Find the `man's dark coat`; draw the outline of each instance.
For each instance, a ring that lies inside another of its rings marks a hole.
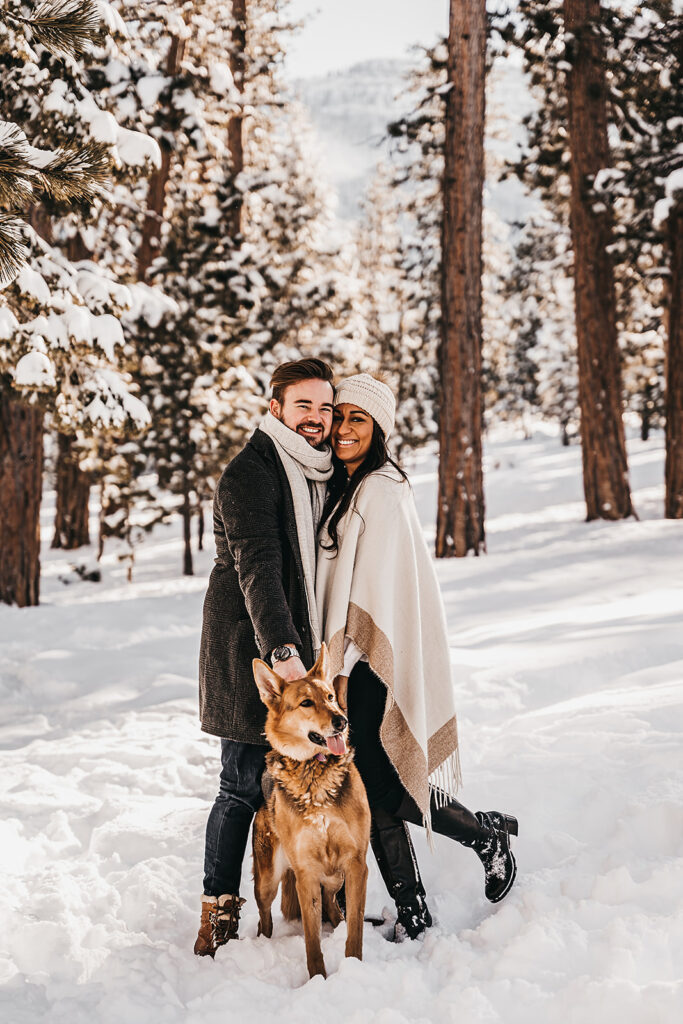
[[[216,557],[204,603],[199,675],[201,730],[233,740],[267,746],[263,731],[266,713],[253,678],[252,659],[260,657],[266,660],[275,647],[295,642],[308,669],[313,663],[305,584],[292,497],[286,473],[270,437],[257,429],[241,452],[227,465],[216,488],[213,511]]]

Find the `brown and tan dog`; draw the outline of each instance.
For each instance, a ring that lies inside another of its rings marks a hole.
[[[365,790],[347,744],[348,723],[328,674],[328,656],[324,644],[318,661],[303,679],[286,683],[261,660],[253,660],[254,675],[260,695],[268,710],[265,733],[272,749],[267,755],[266,802],[256,814],[253,830],[254,882],[260,919],[258,932],[270,938],[272,931],[271,906],[282,879],[282,911],[287,920],[302,916],[309,974],[326,976],[320,941],[322,914],[335,926],[343,919],[335,896],[345,882],[347,931],[346,956],[361,959],[367,876],[366,858],[370,831],[370,814]]]

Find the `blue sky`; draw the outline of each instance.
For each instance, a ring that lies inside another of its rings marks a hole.
[[[295,17],[308,16],[308,25],[290,41],[287,64],[291,75],[297,78],[323,74],[363,60],[405,56],[407,48],[413,44],[432,45],[438,37],[447,32],[449,0],[292,0],[291,11]]]

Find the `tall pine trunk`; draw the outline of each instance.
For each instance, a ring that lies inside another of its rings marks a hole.
[[[4,389],[0,388],[0,602],[24,607],[39,604],[40,556],[40,508],[42,488],[43,449],[43,414],[40,409],[20,403]]]
[[[448,75],[449,90],[447,94],[442,239],[442,337],[440,349],[441,400],[439,434],[440,449],[436,557],[464,556],[471,550],[478,555],[485,544],[482,451],[481,340],[482,204],[484,165],[485,69],[486,57],[486,19],[485,0],[450,0]]]
[[[184,476],[183,483],[183,496],[182,513],[184,545],[183,575],[193,575],[193,562],[191,544],[191,539],[192,507],[190,495],[190,488],[187,476]]]
[[[204,538],[205,528],[204,509],[201,495],[199,492],[197,495],[196,509],[197,523],[197,548],[200,552],[204,550]]]
[[[161,227],[167,186],[171,171],[172,148],[168,140],[162,137],[160,141],[161,155],[161,165],[149,178],[146,214],[143,223],[141,240],[138,252],[138,280],[145,281],[151,262],[159,255]],[[171,38],[165,71],[170,78],[179,75],[184,52],[185,41],[174,34]]]
[[[669,304],[666,390],[666,477],[665,514],[667,518],[683,518],[683,328],[682,317],[683,289],[683,201],[679,200],[669,216],[668,229],[671,258],[670,298]]]
[[[571,193],[571,229],[574,258],[576,326],[579,372],[579,391],[584,489],[588,520],[599,518],[617,520],[634,514],[631,500],[622,412],[620,359],[617,339],[615,290],[612,264],[607,248],[611,240],[611,217],[606,205],[595,203],[590,194],[590,179],[601,169],[610,166],[607,127],[606,83],[603,67],[603,44],[596,27],[600,18],[600,0],[564,0],[565,29],[573,38],[573,56],[568,78],[568,110]]]
[[[242,97],[244,90],[246,35],[247,0],[233,0],[232,7],[233,22],[232,35],[232,45],[229,58],[231,72],[236,88]],[[231,168],[234,177],[244,170],[243,134],[243,114],[241,112],[230,119],[228,127],[228,146],[231,157]],[[237,192],[235,202],[230,211],[230,218],[226,227],[229,237],[234,239],[241,235],[243,206],[241,192]]]
[[[58,433],[58,452],[56,472],[56,510],[52,548],[60,548],[71,550],[90,543],[89,528],[89,513],[90,477],[80,469],[78,457],[73,448],[73,439],[70,435]]]

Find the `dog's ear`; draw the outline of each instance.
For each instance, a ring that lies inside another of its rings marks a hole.
[[[309,674],[316,677],[322,678],[327,680],[329,672],[329,653],[326,645],[323,641],[321,648],[320,654],[315,664]]]
[[[284,681],[263,661],[255,658],[252,662],[254,677],[262,702],[268,706],[281,697],[282,686]]]

